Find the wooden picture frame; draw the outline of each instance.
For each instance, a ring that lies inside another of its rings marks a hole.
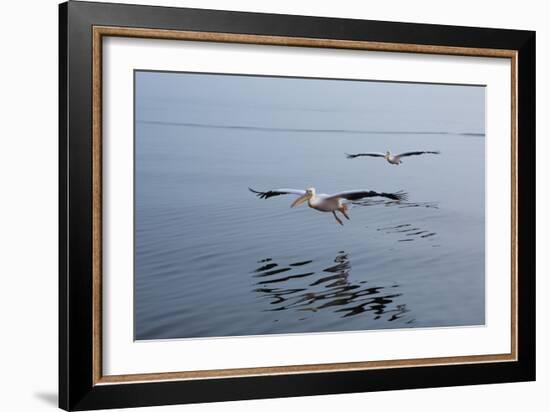
[[[59,76],[60,98],[60,161],[59,334],[59,406],[67,410],[80,410],[326,394],[535,380],[535,374],[535,87],[535,32],[371,21],[98,3],[72,2],[60,4],[60,67]],[[102,160],[102,40],[108,36],[119,37],[338,49],[502,58],[511,60],[511,188],[511,314],[510,353],[305,365],[295,365],[119,375],[103,375],[102,367]]]

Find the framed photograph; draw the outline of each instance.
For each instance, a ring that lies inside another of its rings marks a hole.
[[[60,383],[60,408],[81,410],[535,380],[535,32],[525,31],[81,2],[60,4]]]

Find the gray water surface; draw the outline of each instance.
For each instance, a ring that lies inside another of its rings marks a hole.
[[[135,175],[135,339],[157,339],[362,330],[413,327],[479,325],[485,323],[484,250],[484,89],[480,87],[399,84],[212,75],[136,72]],[[409,200],[399,203],[376,198],[351,204],[350,220],[339,226],[330,213],[321,213],[304,205],[291,209],[293,195],[260,200],[247,189],[267,190],[284,187],[303,189],[312,186],[324,194],[357,188],[388,192],[407,191]],[[401,166],[392,166],[378,158],[345,159],[344,152],[387,151],[401,152],[412,150],[441,150],[441,154],[405,158]],[[375,93],[379,104],[376,110],[367,110]],[[332,107],[318,96],[332,96]],[[413,105],[420,95],[429,103]]]

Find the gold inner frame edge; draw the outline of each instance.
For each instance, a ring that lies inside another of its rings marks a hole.
[[[135,28],[107,26],[93,26],[92,41],[92,182],[93,197],[92,224],[93,249],[92,253],[93,347],[93,385],[130,383],[154,381],[208,379],[235,377],[352,371],[387,368],[395,368],[517,361],[518,345],[517,295],[518,291],[517,275],[517,187],[518,183],[517,156],[517,52],[513,50],[378,42],[277,36]],[[297,365],[172,372],[148,373],[121,375],[103,375],[102,336],[102,132],[102,41],[104,36],[174,40],[179,40],[301,47],[309,47],[426,54],[507,58],[511,60],[511,178],[512,185],[511,202],[511,319],[511,352],[507,354],[498,354],[370,361],[305,365]]]

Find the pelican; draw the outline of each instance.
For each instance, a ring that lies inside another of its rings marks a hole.
[[[338,223],[343,226],[342,220],[336,215],[336,211],[340,212],[345,218],[349,220],[348,209],[348,204],[343,202],[346,200],[352,201],[370,197],[384,197],[393,200],[398,201],[406,199],[406,194],[402,192],[390,193],[377,192],[370,190],[358,190],[346,191],[333,194],[317,194],[315,188],[309,188],[305,190],[293,189],[276,189],[263,192],[248,188],[251,192],[256,194],[260,199],[266,199],[276,196],[289,194],[299,196],[291,205],[291,207],[297,206],[307,201],[309,207],[322,212],[331,212]]]
[[[440,151],[420,151],[406,152],[399,154],[392,155],[389,150],[385,154],[380,152],[374,152],[351,154],[346,154],[346,158],[351,159],[363,156],[377,157],[381,157],[385,159],[389,163],[394,165],[398,165],[402,163],[401,158],[404,157],[420,155],[425,154],[440,154]]]

